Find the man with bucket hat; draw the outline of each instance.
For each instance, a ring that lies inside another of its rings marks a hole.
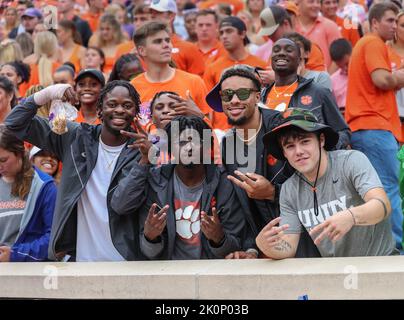
[[[280,124],[264,135],[263,140],[270,154],[280,160],[286,160],[297,171],[283,184],[280,195],[280,216],[266,225],[256,239],[257,245],[266,256],[275,259],[282,259],[294,256],[301,233],[304,229],[308,231],[318,249],[322,257],[371,256],[379,256],[395,254],[394,242],[388,217],[391,211],[390,203],[376,172],[365,155],[356,150],[343,150],[331,151],[338,141],[338,134],[330,127],[320,123],[310,111],[291,108],[283,113],[283,119]]]
[[[228,258],[251,258],[255,243],[255,238],[263,227],[270,221],[279,216],[279,192],[282,184],[293,172],[284,161],[278,161],[268,154],[265,149],[262,140],[263,135],[277,125],[281,119],[279,111],[259,107],[261,83],[258,75],[251,66],[243,65],[236,65],[225,70],[216,86],[207,95],[206,100],[212,109],[225,115],[229,124],[234,127],[225,134],[222,143],[222,159],[231,180],[235,186],[235,190],[242,205],[247,222],[250,227],[252,236],[248,235],[243,242],[245,252],[237,252],[228,256]],[[304,233],[301,239],[296,257],[309,257],[320,256],[317,249],[308,234]]]

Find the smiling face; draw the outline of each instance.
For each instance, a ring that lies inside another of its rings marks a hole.
[[[136,114],[138,107],[131,97],[127,88],[121,86],[117,86],[107,93],[104,99],[101,110],[99,110],[99,116],[103,121],[103,128],[114,135],[120,135],[120,130],[128,130],[132,121]],[[103,142],[107,143],[106,141]]]
[[[284,156],[292,167],[301,173],[306,177],[311,177],[315,176],[317,171],[320,157],[320,143],[323,148],[325,141],[324,134],[320,134],[320,140],[315,133],[303,133],[296,136],[294,136],[282,139],[282,137],[280,142],[282,147]]]
[[[101,83],[93,77],[89,76],[84,76],[86,77],[80,78],[77,82],[75,89],[80,103],[88,105],[95,105],[100,94],[102,87]]]
[[[314,20],[318,17],[321,7],[321,5],[320,0],[300,0],[299,3],[299,11],[300,15],[304,16],[309,17]]]
[[[338,1],[336,0],[323,0],[321,4],[321,11],[323,15],[327,18],[331,19],[335,17],[338,9]]]
[[[292,41],[288,39],[280,39],[273,46],[271,59],[272,61],[272,67],[274,71],[280,74],[284,75],[288,75],[296,72],[299,65],[300,59],[300,49],[298,45]]]
[[[229,124],[234,125],[242,125],[248,122],[253,116],[255,112],[259,112],[256,105],[260,100],[260,94],[257,90],[252,80],[244,77],[237,76],[233,76],[226,79],[222,82],[221,89],[222,92],[229,89],[236,90],[242,88],[255,90],[250,93],[249,97],[245,100],[240,100],[235,93],[229,102],[227,102],[222,100],[223,113],[227,116]]]
[[[42,150],[35,155],[32,160],[33,165],[34,165],[43,172],[47,173],[47,174],[52,176],[57,173],[59,161],[58,160],[54,155],[49,152],[45,151]]]

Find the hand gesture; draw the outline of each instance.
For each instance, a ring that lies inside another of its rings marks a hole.
[[[144,229],[144,234],[146,238],[151,241],[155,240],[155,239],[161,235],[166,225],[167,217],[167,212],[169,208],[169,204],[165,206],[156,213],[157,204],[155,203],[150,207],[148,215],[145,222]]]
[[[240,179],[240,180],[233,176],[228,175],[228,179],[236,185],[245,190],[249,198],[260,200],[273,200],[275,195],[275,186],[264,177],[258,174],[254,173],[248,173],[244,174],[237,170],[234,172]]]
[[[282,218],[278,217],[269,222],[261,231],[258,235],[256,239],[256,243],[260,250],[265,254],[273,249],[273,247],[277,246],[279,241],[280,240],[284,230],[288,229],[289,225],[286,224],[282,226],[277,227],[281,219]]]
[[[135,139],[134,143],[130,145],[127,146],[130,148],[134,148],[132,149],[138,148],[142,155],[140,162],[141,163],[146,164],[144,163],[149,163],[148,157],[149,155],[149,151],[153,144],[148,140],[148,136],[146,132],[144,130],[137,119],[135,119],[134,123],[137,130],[137,132],[132,132],[121,130],[120,133],[125,136]]]
[[[221,242],[225,235],[217,212],[215,207],[213,207],[212,210],[212,216],[207,215],[206,212],[202,211],[201,214],[201,229],[206,238],[211,241],[215,244],[217,245]]]
[[[179,96],[170,94],[167,96],[177,101],[173,106],[174,110],[169,115],[173,117],[181,115],[188,116],[195,115],[203,119],[204,115],[192,98],[189,90],[187,90],[186,95],[186,99],[183,98]]]
[[[334,243],[339,240],[354,226],[354,222],[353,218],[351,214],[348,210],[343,210],[345,211],[338,212],[326,220],[322,223],[313,228],[310,232],[310,236],[314,236],[316,234],[320,234],[316,238],[314,242],[318,246],[324,238],[327,237]]]
[[[0,262],[10,262],[10,260],[11,248],[7,246],[1,246],[0,249]]]
[[[270,68],[268,68],[264,70],[258,70],[259,77],[260,77],[263,84],[265,85],[273,83],[275,80],[275,72]]]

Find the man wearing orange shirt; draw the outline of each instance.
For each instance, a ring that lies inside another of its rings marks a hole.
[[[327,68],[331,65],[331,60],[329,52],[329,45],[335,40],[342,37],[337,25],[332,21],[319,15],[320,11],[320,0],[299,0],[299,12],[298,23],[295,30],[300,33],[320,47],[324,55],[325,63]]]
[[[215,61],[214,63],[210,64],[204,75],[204,80],[208,90],[212,89],[219,81],[223,70],[238,64],[243,64],[255,67],[265,68],[267,63],[249,53],[245,47],[247,42],[246,33],[246,26],[242,20],[237,17],[231,16],[223,19],[220,25],[219,31],[220,35],[220,39],[223,45],[226,50],[226,54]],[[214,129],[226,130],[232,127],[227,123],[227,118],[223,113],[213,112],[212,124]]]
[[[358,29],[353,27],[352,23],[346,24],[344,23],[344,19],[338,16],[337,15],[338,6],[339,0],[321,0],[321,12],[323,16],[335,22],[338,26],[343,38],[347,39],[351,44],[353,48],[360,38],[360,35]]]
[[[81,15],[81,18],[86,21],[87,21],[90,27],[92,32],[94,32],[97,30],[100,18],[103,13],[104,7],[104,0],[87,0],[88,6],[89,8],[87,12]]]
[[[315,115],[320,122],[328,125],[334,129],[339,135],[339,140],[337,146],[338,149],[345,148],[350,144],[350,131],[344,119],[341,114],[334,98],[330,90],[318,84],[314,83],[313,79],[308,79],[298,76],[297,72],[301,56],[299,45],[290,39],[282,38],[274,43],[272,54],[272,67],[275,73],[275,81],[273,85],[267,86],[262,90],[262,101],[270,108],[279,111],[284,111],[288,108],[297,108],[309,110]]]
[[[397,158],[398,142],[401,136],[401,126],[395,96],[395,90],[404,87],[404,70],[392,71],[387,47],[385,42],[393,39],[397,28],[396,21],[397,7],[391,3],[379,3],[372,6],[368,16],[371,32],[359,40],[353,50],[348,71],[348,85],[345,117],[352,131],[352,148],[362,151],[369,159],[376,170],[390,199],[392,210],[390,219],[397,248],[401,249],[403,217],[401,210],[401,202],[399,190],[399,162]]]
[[[209,113],[210,109],[205,100],[207,91],[203,81],[200,77],[172,67],[170,65],[172,53],[172,45],[168,28],[166,24],[160,22],[152,21],[135,31],[134,40],[139,56],[146,62],[146,72],[133,79],[131,83],[140,94],[141,105],[140,109],[141,125],[146,126],[150,120],[150,103],[156,93],[163,91],[171,91],[175,92],[185,100],[189,95],[201,110],[201,117]]]
[[[197,42],[196,44],[203,56],[205,64],[209,58],[210,63],[215,61],[222,56],[225,50],[222,44],[218,39],[219,29],[218,24],[219,20],[218,16],[216,12],[208,9],[200,11],[196,14],[196,22],[195,29],[197,36]]]
[[[172,50],[172,58],[178,68],[187,72],[202,76],[204,72],[205,66],[203,60],[203,56],[195,45],[189,42],[183,40],[173,32],[174,28],[173,27],[174,20],[177,12],[177,8],[175,0],[154,0],[150,6],[151,14],[153,20],[166,23],[172,32],[171,36]]]
[[[275,42],[281,38],[288,33],[295,32],[296,30],[290,15],[286,9],[280,6],[276,5],[272,5],[265,9],[261,12],[260,16],[262,27],[260,30],[259,35],[269,37],[272,42]],[[325,67],[324,56],[320,48],[316,44],[312,42],[312,48],[309,57],[308,63],[306,64],[306,68],[310,70],[317,71],[325,71]]]

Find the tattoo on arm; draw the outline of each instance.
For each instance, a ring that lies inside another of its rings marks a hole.
[[[286,241],[284,240],[280,240],[280,242],[273,248],[278,251],[284,252],[288,251],[292,249],[291,245]]]

